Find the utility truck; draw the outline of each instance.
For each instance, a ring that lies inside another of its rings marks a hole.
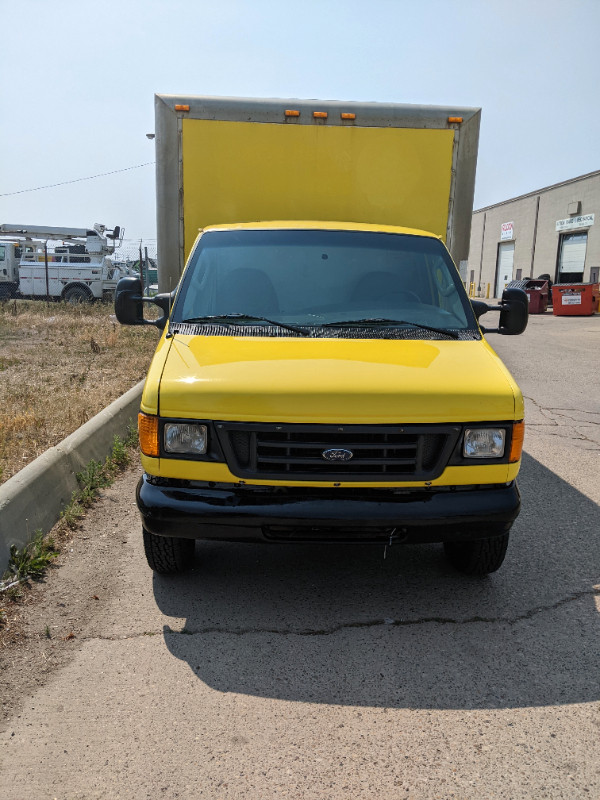
[[[113,263],[109,257],[122,242],[124,231],[118,226],[109,231],[104,224],[95,224],[92,229],[8,224],[0,224],[0,297],[48,298],[61,299],[71,302],[89,301],[113,296],[119,278],[128,273]],[[49,248],[49,241],[62,243]]]
[[[496,334],[520,334],[527,324],[527,297],[520,289],[508,289],[494,310],[481,301],[469,301],[455,264],[467,258],[480,118],[480,109],[367,103],[156,96],[156,127],[159,295],[145,299],[139,279],[122,278],[116,291],[116,315],[123,324],[153,324],[163,331],[142,392],[139,429],[143,475],[136,490],[147,561],[157,573],[179,572],[192,564],[195,539],[258,542],[376,543],[385,548],[399,543],[442,542],[451,565],[463,572],[482,576],[501,567],[520,502],[517,482],[524,431],[522,394],[487,340],[479,319],[487,311],[498,313]],[[164,313],[158,321],[144,319],[143,302],[154,302]]]

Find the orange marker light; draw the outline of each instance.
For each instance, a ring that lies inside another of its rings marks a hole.
[[[356,114],[352,113],[343,112],[342,114],[341,112],[341,119],[344,120],[355,120],[356,118]]]
[[[328,115],[328,112],[320,111],[314,111],[313,113],[313,117],[319,119],[327,119]]]
[[[448,117],[448,123],[461,123],[463,122],[463,118],[461,117]]]
[[[288,117],[299,117],[300,115],[300,110],[286,109],[285,112],[285,116]]]
[[[524,421],[514,422],[513,429],[511,447],[509,459],[509,463],[515,463],[520,460],[523,446],[525,429],[524,425]]]
[[[146,456],[159,457],[158,425],[158,417],[139,412],[138,417],[138,432],[141,452]]]
[[[176,104],[174,108],[175,108],[175,111],[183,112],[181,111],[189,112],[190,108],[191,107],[187,104]]]

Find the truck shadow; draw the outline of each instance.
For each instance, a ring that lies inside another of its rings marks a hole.
[[[212,543],[198,543],[196,569],[182,578],[154,578],[155,599],[163,615],[178,618],[175,630],[164,626],[166,648],[177,658],[187,662],[197,677],[215,690],[293,701],[361,706],[448,709],[503,708],[588,702],[600,699],[600,615],[597,607],[600,557],[598,506],[534,459],[525,454],[520,481],[524,508],[514,529],[506,562],[499,572],[482,580],[465,578],[446,565],[440,545],[393,547],[384,560],[382,547],[298,545],[276,547]]]

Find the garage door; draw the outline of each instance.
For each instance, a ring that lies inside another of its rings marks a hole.
[[[582,280],[584,268],[587,244],[587,232],[580,233],[566,234],[561,237],[561,245],[559,259],[559,281],[565,274],[574,275],[581,275],[577,278],[570,277],[568,280]]]
[[[513,271],[514,253],[515,245],[514,241],[500,243],[498,250],[497,269],[497,276],[495,297],[501,297],[503,291],[507,283],[513,279]]]

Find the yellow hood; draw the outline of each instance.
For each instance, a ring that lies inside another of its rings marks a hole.
[[[518,388],[500,360],[484,340],[463,341],[370,340],[187,336],[176,334],[168,348],[159,348],[162,369],[157,409],[155,397],[145,396],[141,405],[146,411],[166,417],[272,422],[374,424],[511,420],[522,416],[522,399]]]

